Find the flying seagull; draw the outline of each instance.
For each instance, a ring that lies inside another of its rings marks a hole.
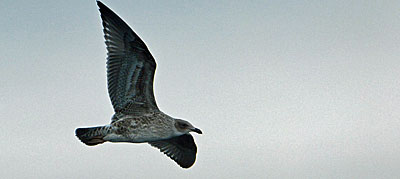
[[[97,2],[101,16],[105,41],[108,53],[107,62],[107,79],[109,96],[114,109],[115,113],[112,117],[110,124],[102,126],[76,129],[75,134],[81,141],[87,145],[92,146],[106,142],[118,142],[141,143],[147,142],[152,146],[157,148],[168,156],[183,168],[190,168],[194,163],[196,158],[197,148],[193,138],[189,132],[194,132],[202,134],[201,130],[195,127],[187,121],[170,117],[158,109],[153,92],[153,80],[156,67],[156,62],[143,41],[140,38],[122,19],[100,1]]]

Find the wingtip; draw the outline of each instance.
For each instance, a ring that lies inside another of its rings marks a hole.
[[[184,164],[177,163],[180,167],[184,169],[188,169],[192,167],[193,166],[195,162],[192,163]]]
[[[119,19],[118,15],[117,15],[108,7],[100,1],[96,1],[99,8],[100,13],[102,18],[104,17],[102,16],[117,16]]]
[[[105,4],[104,4],[100,1],[96,0],[97,6],[98,4],[99,9],[102,9],[106,7]]]

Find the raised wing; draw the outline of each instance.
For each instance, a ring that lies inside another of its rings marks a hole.
[[[156,65],[155,61],[145,44],[120,17],[99,1],[97,2],[101,16],[105,41],[107,48],[107,69],[108,91],[113,106],[116,113],[120,113],[134,115],[138,115],[159,109],[154,98],[153,89],[153,82]]]
[[[185,134],[180,136],[169,139],[152,142],[149,142],[150,145],[157,148],[172,159],[183,168],[187,168],[191,167],[194,163],[196,158],[197,148],[192,136],[189,134]]]

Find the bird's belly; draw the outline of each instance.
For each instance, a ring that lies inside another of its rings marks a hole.
[[[128,116],[127,118],[121,119],[111,124],[112,128],[111,132],[107,135],[104,139],[111,142],[129,142],[136,143],[147,142],[165,139],[170,138],[175,133],[171,126],[167,124],[171,122],[168,120],[163,118],[163,120],[155,118],[153,119],[147,116],[143,116],[139,118],[132,118]]]
[[[171,137],[172,133],[166,131],[142,130],[138,130],[134,131],[128,131],[125,133],[118,133],[114,132],[109,134],[104,137],[104,140],[112,142],[125,142],[138,143],[155,141],[164,139],[169,138]]]

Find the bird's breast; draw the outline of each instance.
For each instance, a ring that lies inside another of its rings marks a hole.
[[[174,135],[174,131],[172,128],[171,121],[159,119],[154,119],[143,117],[139,118],[127,118],[118,121],[112,124],[113,131],[111,136],[112,136],[114,142],[118,142],[118,140],[124,141],[135,142],[135,143],[140,142],[146,142],[160,140],[169,138]]]

